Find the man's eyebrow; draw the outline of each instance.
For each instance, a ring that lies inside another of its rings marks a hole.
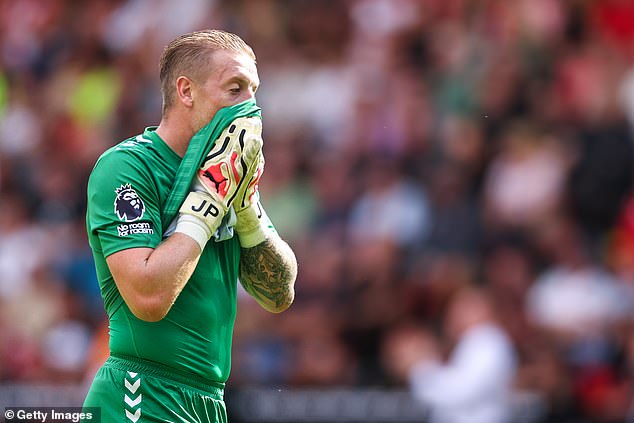
[[[244,75],[238,75],[231,77],[228,81],[228,83],[233,83],[235,82],[243,84],[254,87],[257,89],[260,85],[259,81],[252,81],[247,77]]]

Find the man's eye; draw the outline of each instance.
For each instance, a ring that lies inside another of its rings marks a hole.
[[[241,90],[239,89],[241,88],[234,88],[230,89],[230,91],[232,94],[239,94]]]

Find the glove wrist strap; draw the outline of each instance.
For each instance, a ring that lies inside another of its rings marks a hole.
[[[188,194],[179,211],[180,213],[175,231],[187,234],[198,242],[202,250],[212,234],[214,234],[221,223],[227,209],[221,204],[213,199],[206,193],[193,191]]]
[[[261,243],[271,236],[277,233],[271,221],[260,203],[256,202],[247,208],[237,212],[237,221],[235,228],[242,248],[251,248]]]
[[[178,218],[174,232],[183,233],[196,241],[199,245],[202,251],[211,236],[211,232],[208,226],[200,219],[195,216],[186,214],[181,214]]]

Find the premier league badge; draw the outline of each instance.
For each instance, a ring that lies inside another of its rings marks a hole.
[[[116,196],[114,204],[114,210],[119,219],[125,222],[132,222],[141,219],[144,213],[145,209],[144,203],[135,190],[134,190],[129,183],[121,186],[115,190]]]

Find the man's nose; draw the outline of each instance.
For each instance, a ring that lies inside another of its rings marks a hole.
[[[245,97],[243,101],[249,100],[255,98],[255,91],[251,90],[253,89],[249,89],[245,91]]]

